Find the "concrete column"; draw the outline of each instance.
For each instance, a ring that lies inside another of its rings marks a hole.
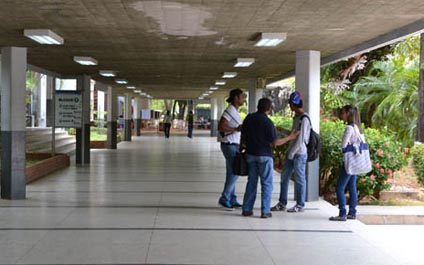
[[[25,155],[26,141],[25,106],[26,84],[27,48],[5,47],[1,51],[1,110],[1,153],[1,198],[14,200],[26,198],[26,177],[25,172],[26,160]]]
[[[217,136],[218,124],[220,116],[219,115],[221,114],[218,114],[218,101],[217,97],[212,97],[210,101],[211,103],[211,112],[210,123],[211,137],[215,137]]]
[[[54,122],[54,112],[55,110],[53,104],[53,87],[55,80],[55,78],[51,76],[47,76],[46,83],[46,90],[47,88],[46,95],[46,109],[47,113],[46,115],[47,119],[47,123],[46,126],[48,127],[52,127]]]
[[[107,148],[110,149],[117,149],[117,99],[117,95],[115,91],[112,87],[113,86],[108,86],[107,95]]]
[[[135,134],[136,136],[140,136],[141,134],[140,129],[141,131],[141,98],[137,97],[135,97],[134,102],[134,107],[133,105],[134,110],[133,117],[134,122]]]
[[[248,111],[249,113],[253,113],[257,111],[257,106],[258,102],[263,96],[263,88],[258,88],[258,83],[256,79],[251,79],[249,80],[248,99]]]
[[[320,52],[307,50],[308,51],[296,51],[296,89],[302,92],[304,109],[309,114],[312,124],[314,130],[319,133],[320,113]],[[306,197],[307,201],[311,201],[318,200],[319,194],[319,159],[315,160],[315,161],[307,163],[307,193]]]
[[[76,129],[76,164],[84,165],[90,163],[90,88],[91,80],[90,76],[86,75],[82,75],[77,78],[77,90],[82,91],[82,128]]]
[[[40,81],[39,91],[38,96],[39,97],[38,102],[38,108],[37,112],[38,116],[38,127],[43,127],[43,128],[47,126],[47,77],[46,75],[42,75]]]
[[[131,101],[131,95],[128,93],[126,93],[125,96],[125,102],[124,121],[124,132],[125,130],[124,137],[124,141],[131,141],[131,131],[132,133],[131,124]]]

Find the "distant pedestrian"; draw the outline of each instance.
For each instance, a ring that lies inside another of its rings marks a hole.
[[[339,215],[337,216],[330,217],[329,220],[334,221],[345,221],[348,219],[356,219],[356,209],[358,197],[356,184],[357,180],[357,175],[349,175],[346,171],[344,164],[342,164],[340,168],[340,173],[336,187],[336,193],[339,206]],[[345,128],[344,134],[342,140],[342,144],[341,149],[345,148],[348,144],[359,145],[361,140],[365,143],[365,138],[362,132],[360,116],[360,113],[357,107],[352,105],[345,105],[341,111],[341,118],[347,125]],[[350,200],[349,205],[349,211],[346,215],[346,208],[345,210],[346,203],[345,192],[346,188],[349,192],[349,196]]]
[[[165,115],[163,122],[164,122],[164,127],[165,137],[168,138],[169,138],[170,134],[170,130],[172,122],[172,118],[169,110],[168,110]]]
[[[274,125],[271,120],[266,116],[272,112],[272,102],[267,98],[263,98],[258,101],[257,112],[248,115],[242,125],[242,149],[245,144],[248,167],[248,180],[244,197],[242,209],[242,216],[253,216],[253,209],[256,198],[258,179],[260,179],[261,185],[261,218],[268,218],[273,217],[270,210],[271,204],[271,199],[273,187],[273,155],[272,146],[280,146],[288,141],[296,138],[298,132],[294,132],[284,138],[278,138]]]
[[[192,112],[191,110],[187,116],[188,132],[187,138],[188,136],[188,138],[192,138],[193,132],[194,121],[194,117],[193,110]]]

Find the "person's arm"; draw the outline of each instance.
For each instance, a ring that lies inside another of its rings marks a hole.
[[[294,139],[299,135],[299,131],[292,131],[289,135],[283,138],[279,138],[273,141],[272,145],[275,146],[283,145],[284,144],[289,141]]]
[[[224,117],[222,116],[219,122],[218,127],[218,131],[223,132],[236,132],[241,130],[241,125],[237,126],[239,127],[233,128],[228,126],[229,121]]]
[[[278,132],[284,135],[288,135],[292,132],[291,131],[281,127],[277,126],[276,129]]]
[[[353,133],[354,135],[354,130],[353,126],[347,125],[349,126],[346,126],[344,134],[342,139],[342,143],[341,148],[345,148],[350,142],[350,138],[351,140]]]

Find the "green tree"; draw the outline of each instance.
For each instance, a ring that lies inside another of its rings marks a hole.
[[[360,108],[363,114],[363,119],[367,125],[377,128],[386,126],[397,134],[397,139],[408,145],[412,145],[415,133],[417,123],[418,103],[418,90],[419,62],[416,42],[417,38],[410,38],[404,42],[398,44],[394,49],[394,53],[384,61],[375,61],[368,71],[369,75],[361,77],[354,86],[356,103]]]

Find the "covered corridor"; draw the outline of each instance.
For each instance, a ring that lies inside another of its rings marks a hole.
[[[0,264],[230,264],[385,264],[420,264],[417,252],[419,246],[405,239],[396,243],[408,249],[397,252],[390,251],[382,244],[382,240],[391,240],[383,236],[397,228],[381,228],[374,230],[356,221],[335,224],[326,219],[338,210],[324,201],[309,202],[304,213],[291,214],[286,212],[275,213],[271,219],[259,219],[260,208],[257,200],[254,217],[241,217],[241,210],[225,211],[217,206],[217,200],[222,189],[224,178],[224,160],[215,138],[199,135],[192,139],[175,135],[166,141],[162,136],[144,135],[129,142],[120,143],[118,150],[92,150],[92,164],[85,166],[73,166],[27,186],[27,200],[0,200]],[[241,202],[246,180],[242,177],[236,187]],[[277,200],[279,189],[279,176],[275,173],[273,203]],[[422,229],[411,229],[410,235],[417,238],[424,233]],[[402,257],[402,252],[409,260]]]

